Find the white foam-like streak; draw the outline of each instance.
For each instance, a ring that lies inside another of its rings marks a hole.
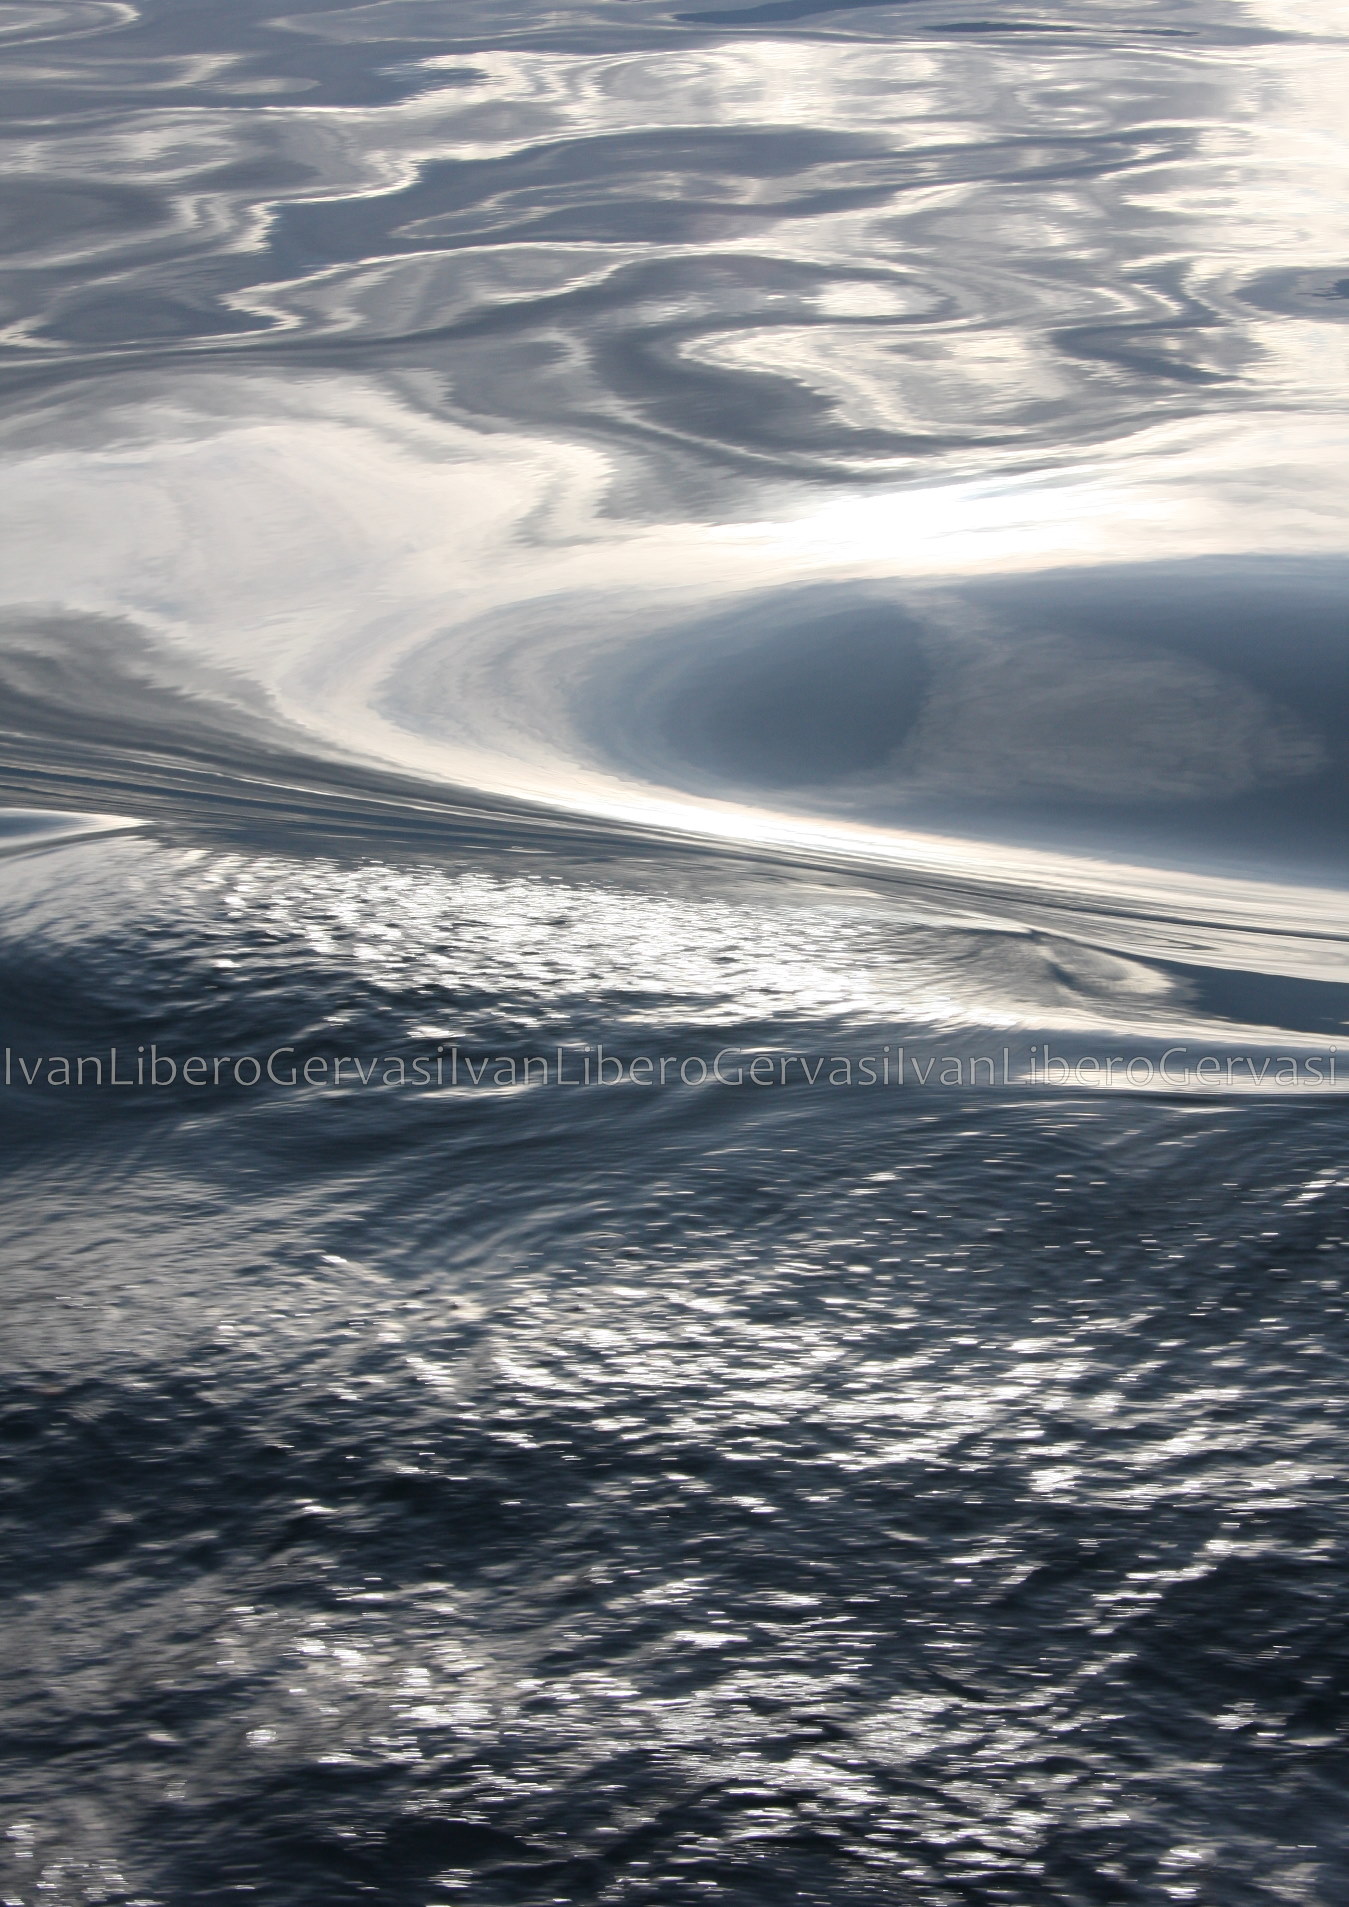
[[[111,815],[17,808],[0,810],[0,857],[12,856],[94,835],[135,830],[141,824],[133,818]]]

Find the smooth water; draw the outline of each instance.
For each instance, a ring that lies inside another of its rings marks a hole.
[[[1349,1891],[1345,1103],[1349,1072],[1349,598],[1344,16],[1298,0],[960,7],[959,0],[781,0],[744,6],[395,0],[276,13],[260,0],[17,0],[4,6],[0,955],[4,1027],[5,1905],[629,1907],[1077,1907],[1341,1903]]]

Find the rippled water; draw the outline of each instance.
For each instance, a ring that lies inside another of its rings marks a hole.
[[[676,1904],[955,1907],[1342,1902],[1346,1889],[1345,1330],[1349,711],[1343,17],[1300,0],[962,7],[954,0],[785,0],[726,7],[407,0],[322,8],[22,0],[4,6],[0,927],[4,1061],[6,1907]]]

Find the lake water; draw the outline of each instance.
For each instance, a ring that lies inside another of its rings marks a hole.
[[[5,1906],[688,1907],[1337,1906],[1349,1890],[1345,1087],[1349,1082],[1349,203],[1343,190],[1349,39],[1342,13],[1298,1],[791,1],[675,10],[650,0],[384,0],[277,12],[266,0],[6,0],[0,512],[0,994],[4,1014]]]

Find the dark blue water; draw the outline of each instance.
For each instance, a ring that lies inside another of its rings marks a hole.
[[[954,0],[720,6],[392,0],[336,7],[20,0],[5,7],[0,394],[0,1006],[4,1320],[4,1907],[435,1907],[780,1907],[1339,1907],[1349,1893],[1345,1085],[1349,1080],[1349,716],[1343,22],[1299,0],[964,9]]]

